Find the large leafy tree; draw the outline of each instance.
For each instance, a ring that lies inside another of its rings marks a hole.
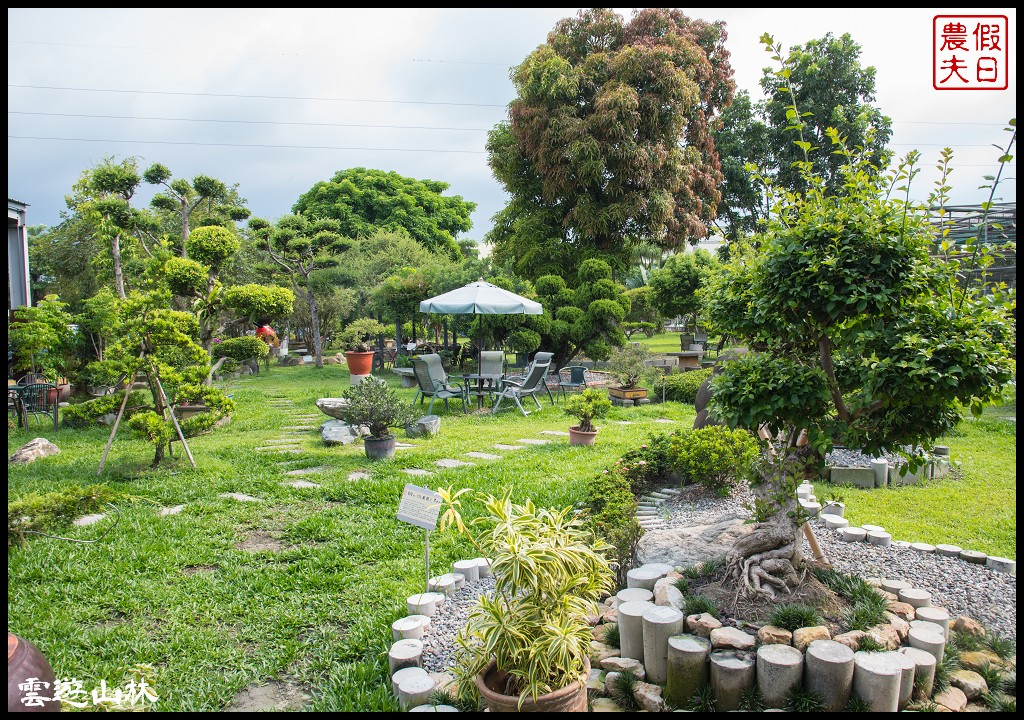
[[[729,425],[762,433],[768,459],[753,482],[757,525],[752,533],[736,542],[727,557],[727,574],[744,592],[772,597],[793,591],[802,581],[803,562],[798,528],[804,519],[793,492],[802,472],[820,472],[825,452],[836,442],[871,453],[925,446],[952,430],[966,406],[980,413],[982,403],[995,399],[1013,374],[1009,349],[1013,328],[1006,311],[976,290],[957,283],[955,265],[930,256],[934,231],[926,210],[908,201],[914,155],[891,177],[881,177],[874,171],[872,153],[850,151],[835,130],[829,132],[832,149],[844,160],[842,193],[833,193],[805,155],[799,165],[807,191],[782,195],[757,241],[747,252],[735,252],[712,300],[712,314],[728,333],[747,339],[754,352],[726,364],[713,384],[712,410]],[[887,190],[906,181],[905,197],[891,196]],[[770,35],[762,39],[771,48]]]
[[[558,23],[545,42],[511,72],[518,96],[509,106],[509,120],[492,129],[487,144],[491,169],[512,197],[508,205],[496,215],[490,238],[498,262],[512,261],[516,272],[535,279],[547,272],[569,278],[582,260],[600,257],[625,271],[631,244],[648,241],[670,248],[706,237],[719,200],[720,169],[711,131],[722,109],[730,103],[734,89],[724,24],[692,20],[677,10],[656,8],[639,11],[628,23],[609,9],[588,9]]]
[[[691,322],[690,329],[696,329],[698,317],[705,305],[706,291],[718,270],[719,262],[709,251],[697,247],[693,252],[674,254],[667,259],[663,267],[652,274],[650,281],[651,294],[650,303],[665,317],[685,317]]]
[[[762,187],[754,181],[753,174],[746,166],[751,163],[764,171],[775,166],[769,139],[772,130],[762,117],[763,106],[752,102],[748,91],[739,91],[732,104],[722,114],[722,122],[714,134],[715,143],[721,159],[723,181],[716,225],[727,240],[733,241],[756,230],[757,221],[767,216],[768,201]]]
[[[337,172],[330,180],[318,182],[297,200],[291,211],[309,217],[332,218],[339,222],[338,231],[349,238],[364,238],[378,230],[403,231],[429,249],[456,258],[461,257],[457,236],[471,228],[470,215],[476,208],[476,203],[467,201],[460,196],[443,196],[450,187],[449,183],[433,180],[419,180],[402,176],[397,173],[359,167]]]

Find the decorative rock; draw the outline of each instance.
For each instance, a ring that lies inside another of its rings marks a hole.
[[[709,640],[693,635],[683,634],[671,637],[668,641],[666,698],[677,707],[683,707],[697,690],[705,686],[708,682],[709,677],[708,662],[711,645]]]
[[[900,644],[906,639],[906,638],[910,628],[910,624],[902,618],[889,611],[885,611],[883,614],[888,622],[896,631],[899,637]]]
[[[968,634],[977,637],[984,637],[986,634],[985,628],[978,622],[966,616],[960,616],[952,623],[952,629],[959,634]]]
[[[645,667],[640,661],[632,658],[614,657],[609,657],[601,661],[600,665],[604,670],[621,673],[627,671],[632,672],[639,680],[644,680],[646,676]]]
[[[910,545],[911,549],[923,553],[935,553],[935,546],[928,543],[917,542]]]
[[[392,623],[393,637],[395,641],[406,639],[420,639],[430,624],[430,618],[424,615],[410,615],[397,620]]]
[[[914,588],[900,589],[899,596],[900,601],[909,604],[917,610],[919,608],[930,606],[931,602],[931,593],[925,590]]]
[[[647,609],[657,607],[648,601],[629,601],[618,604],[617,610],[620,635],[620,656],[644,661],[644,647],[643,616]]]
[[[654,593],[650,590],[642,588],[627,588],[618,591],[615,596],[620,603],[634,601],[646,601],[653,602],[654,598]]]
[[[590,642],[590,651],[589,653],[592,666],[600,666],[600,664],[605,658],[620,656],[620,650],[603,643],[595,640]]]
[[[963,548],[955,545],[945,544],[938,544],[934,547],[936,548],[936,553],[941,556],[956,557],[963,551]]]
[[[1016,575],[1015,566],[1015,561],[1010,559],[1001,557],[989,556],[986,561],[986,566],[996,572],[1007,573],[1012,575]]]
[[[436,415],[427,415],[419,418],[415,421],[405,426],[405,431],[408,438],[433,437],[439,432],[441,425],[441,418]]]
[[[869,544],[882,547],[887,547],[892,543],[892,538],[890,533],[883,531],[871,531],[866,534],[866,539]]]
[[[642,562],[665,562],[675,567],[690,566],[710,558],[724,557],[739,537],[747,536],[753,529],[753,524],[746,523],[747,517],[736,513],[728,513],[718,517],[709,524],[686,527],[678,527],[644,534],[637,545],[637,557]]]
[[[423,650],[423,642],[417,639],[403,639],[396,642],[392,645],[388,655],[390,671],[391,675],[403,668],[415,666],[420,666]]]
[[[492,445],[495,449],[509,451],[515,450],[524,449],[524,447],[520,445],[496,444]]]
[[[785,629],[770,625],[767,625],[760,628],[757,633],[757,639],[761,645],[777,644],[786,645],[790,645],[792,641],[792,632]]]
[[[884,599],[889,603],[899,602],[899,598],[897,594],[892,593],[876,588],[876,592]]]
[[[496,460],[501,459],[502,456],[497,454],[480,452],[477,451],[465,452],[465,456],[472,457],[477,459],[490,460]]]
[[[9,464],[30,463],[42,457],[54,455],[60,453],[60,448],[45,438],[37,437],[25,444],[9,457]]]
[[[714,650],[725,649],[748,650],[753,650],[756,644],[756,638],[741,630],[730,627],[722,627],[711,631],[710,638]]]
[[[400,707],[406,710],[410,710],[419,706],[427,704],[428,699],[437,686],[435,680],[428,675],[424,676],[415,675],[403,679],[398,685],[398,698]]]
[[[915,608],[907,603],[896,601],[898,602],[889,602],[887,611],[908,622],[912,621],[917,618]]]
[[[839,535],[841,540],[847,542],[860,542],[864,541],[867,535],[867,531],[859,527],[845,527],[839,529]]]
[[[344,398],[321,398],[316,401],[316,406],[325,414],[331,417],[339,420],[343,420],[343,413],[348,407],[348,400]]]
[[[297,480],[283,483],[294,488],[299,489],[317,488],[321,486],[319,484],[303,480]]]
[[[963,691],[958,688],[952,686],[941,692],[936,693],[933,699],[938,705],[943,706],[954,712],[959,712],[963,711],[967,704],[967,698]]]
[[[962,550],[959,554],[960,559],[972,564],[986,564],[988,556],[984,553],[972,550]]]
[[[842,644],[848,647],[855,652],[859,649],[860,643],[863,638],[867,636],[866,632],[858,630],[855,630],[840,634],[834,637],[833,640]]]
[[[932,692],[934,681],[934,677],[937,663],[934,656],[927,651],[911,647],[903,647],[898,651],[914,662],[915,666],[915,681],[922,686],[922,694],[926,697],[930,697]]]
[[[955,687],[960,689],[965,695],[968,701],[976,699],[990,690],[984,678],[978,673],[971,670],[963,669],[959,669],[950,673],[949,680],[950,684]]]
[[[636,683],[634,687],[634,697],[644,711],[651,712],[662,712],[664,709],[664,702],[662,698],[662,687],[651,683],[641,681]]]
[[[587,686],[588,694],[592,696],[595,694],[604,694],[605,690],[605,673],[598,668],[592,668],[588,679]]]
[[[901,639],[899,632],[894,626],[888,623],[883,623],[872,627],[867,630],[867,635],[872,638],[875,642],[881,645],[887,650],[895,650],[900,647]]]
[[[799,628],[793,632],[793,646],[802,652],[813,642],[819,640],[830,640],[831,636],[827,627],[823,626],[814,626],[810,627]]]
[[[882,589],[891,593],[898,594],[900,590],[907,589],[912,587],[911,583],[905,581],[899,580],[881,579],[881,585]]]
[[[665,574],[656,569],[648,569],[644,567],[641,567],[632,569],[627,572],[627,588],[643,588],[649,590],[653,593],[655,583]]]
[[[691,633],[698,636],[708,638],[713,630],[722,627],[722,623],[713,616],[708,613],[703,613],[687,616],[686,621],[686,629]]]
[[[948,639],[950,624],[950,615],[944,608],[930,606],[917,608],[916,615],[917,619],[920,620],[933,623],[941,627],[944,637]]]
[[[803,674],[803,654],[794,647],[778,644],[761,645],[756,654],[756,675],[758,688],[767,707],[780,708],[786,705],[789,692],[800,685]]]
[[[645,610],[642,617],[643,649],[643,663],[649,680],[656,683],[664,683],[667,679],[667,663],[668,641],[669,637],[682,633],[685,617],[681,611],[665,606],[653,605]]]
[[[667,582],[663,579],[658,581],[655,588],[655,604],[670,607],[681,612],[685,604],[685,598],[680,590],[675,586],[674,581]]]
[[[710,653],[710,679],[716,700],[715,705],[717,712],[725,712],[738,709],[742,700],[742,693],[754,686],[756,673],[754,653],[734,650],[718,650]]]
[[[456,561],[453,565],[453,572],[463,574],[466,582],[474,582],[479,580],[479,564],[476,559]]]
[[[848,647],[832,640],[815,640],[807,648],[805,659],[804,685],[806,689],[819,693],[824,699],[824,710],[828,712],[838,712],[846,707],[852,686],[855,652]]]
[[[937,663],[941,663],[944,654],[945,640],[940,628],[928,622],[928,626],[934,626],[934,629],[918,626],[912,626],[908,634],[907,638],[908,646],[927,651],[935,657]]]
[[[400,682],[411,677],[429,677],[427,671],[420,667],[416,666],[410,666],[399,670],[392,674],[391,683],[392,691],[396,698],[398,697],[398,687]]]

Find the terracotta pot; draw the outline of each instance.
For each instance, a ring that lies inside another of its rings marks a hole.
[[[44,655],[31,643],[20,637],[8,632],[8,712],[60,712],[60,702],[51,699],[56,681],[55,673]],[[34,679],[39,686],[34,691],[36,700],[25,694],[32,691],[18,687],[27,683],[30,679]]]
[[[597,432],[597,428],[593,431],[589,432],[579,430],[577,426],[569,428],[569,445],[594,445],[596,440]]]
[[[476,678],[476,685],[484,702],[491,712],[588,712],[588,699],[586,681],[590,674],[591,667],[589,658],[584,658],[584,670],[581,678],[567,686],[556,691],[540,696],[535,700],[529,694],[523,701],[521,706],[519,695],[507,695],[499,691],[504,688],[509,674],[497,669],[494,660]]]
[[[368,352],[356,352],[348,351],[345,355],[349,371],[351,375],[368,375],[371,373],[374,353],[372,351]]]
[[[373,460],[386,459],[390,459],[394,457],[396,444],[396,437],[393,435],[388,435],[381,438],[377,438],[370,436],[364,437],[364,445],[365,453],[368,458]]]

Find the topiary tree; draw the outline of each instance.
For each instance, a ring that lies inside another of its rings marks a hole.
[[[833,194],[805,157],[801,167],[808,190],[804,194],[782,193],[754,249],[734,254],[713,295],[711,314],[731,333],[749,340],[753,352],[725,364],[713,383],[712,409],[727,425],[761,432],[766,457],[753,484],[757,524],[753,532],[735,542],[727,557],[727,577],[745,593],[773,597],[793,591],[803,580],[803,561],[798,530],[804,519],[794,491],[803,474],[821,471],[824,454],[836,442],[872,453],[929,445],[953,429],[967,406],[977,413],[1013,377],[1009,346],[1013,331],[1006,309],[956,280],[956,268],[928,254],[935,238],[926,209],[909,202],[909,182],[916,173],[914,153],[889,178],[878,177],[869,152],[847,150],[835,130],[830,133],[834,149],[845,156],[842,194]],[[794,105],[791,115],[800,148],[810,146],[801,136],[800,113]],[[780,50],[766,34],[763,41],[787,69]],[[889,192],[902,181],[902,199]],[[801,430],[807,430],[808,444],[801,445]]]

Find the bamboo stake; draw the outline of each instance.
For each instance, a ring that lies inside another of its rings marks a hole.
[[[153,373],[154,378],[164,404],[168,409],[173,424],[187,456],[193,468],[195,468],[196,464],[178,423],[161,383],[158,372],[152,358],[150,358],[150,363]]]
[[[105,447],[97,473],[97,477],[102,473],[108,454],[114,440],[130,394],[131,382],[126,380],[124,390],[125,394],[120,408],[114,422],[110,436]],[[146,352],[142,346],[138,359],[141,360]]]
[[[817,541],[809,522],[803,523],[804,534],[809,544],[816,561],[826,565],[830,565],[826,558]]]

